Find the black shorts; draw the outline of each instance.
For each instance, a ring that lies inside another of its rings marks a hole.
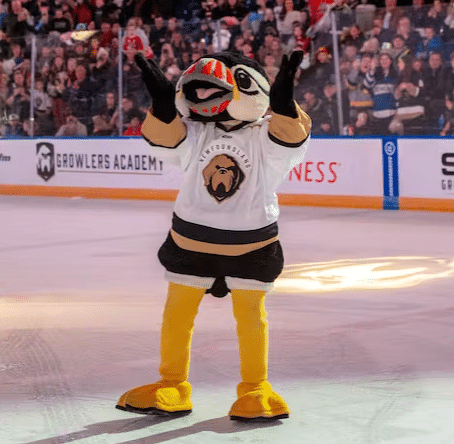
[[[272,283],[279,275],[282,271],[284,263],[282,248],[280,242],[276,241],[264,247],[242,255],[236,256],[228,256],[205,253],[195,252],[183,249],[177,245],[169,234],[158,252],[158,258],[167,271],[174,273],[202,277],[224,278],[229,277],[255,280],[266,283]]]

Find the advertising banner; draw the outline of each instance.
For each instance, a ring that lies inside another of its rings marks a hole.
[[[368,196],[383,196],[382,150],[381,139],[312,139],[303,163],[293,168],[287,176],[284,182],[279,188],[278,192],[283,193],[333,195]]]
[[[141,138],[127,140],[123,139],[53,139],[10,140],[0,141],[0,183],[14,185],[35,185],[61,187],[142,188],[151,189],[178,189],[181,182],[181,174],[178,167],[169,164],[151,154],[148,144]]]
[[[400,193],[401,197],[427,198],[440,199],[454,199],[454,140],[436,138],[438,139],[405,139],[399,140],[399,171]]]

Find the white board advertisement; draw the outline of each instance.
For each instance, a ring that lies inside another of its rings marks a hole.
[[[181,173],[179,168],[165,162],[152,154],[147,143],[142,138],[126,139],[54,139],[0,140],[0,183],[14,185],[35,185],[69,187],[135,188],[156,189],[177,189],[181,182]]]
[[[312,139],[308,149],[303,163],[292,169],[277,191],[281,193],[364,196],[383,196],[382,148],[380,139]]]
[[[454,140],[438,138],[436,139],[403,139],[399,140],[399,173],[400,195],[402,197],[433,198],[440,199],[454,199]]]
[[[3,159],[0,163],[0,183],[12,185],[34,185],[68,187],[170,189],[178,189],[182,179],[182,174],[179,168],[151,154],[148,144],[141,138],[119,139],[78,139],[48,138],[50,139],[0,140],[0,151]],[[304,162],[291,170],[278,190],[279,193],[298,194],[348,195],[378,196],[382,194],[382,174],[381,141],[374,139],[353,140],[341,139],[313,139],[310,143]]]

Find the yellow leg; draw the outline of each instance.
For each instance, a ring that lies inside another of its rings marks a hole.
[[[161,362],[159,370],[161,377],[166,380],[177,381],[181,382],[188,380],[191,348],[194,322],[199,306],[205,294],[205,289],[191,287],[173,283],[169,283],[168,295],[164,311],[163,320],[161,331]]]
[[[142,413],[176,413],[187,412],[192,409],[191,396],[191,387],[188,381],[192,337],[194,322],[200,304],[205,293],[204,289],[185,286],[178,284],[170,283],[163,318],[161,333],[161,362],[159,370],[162,379],[155,383],[135,388],[123,394],[117,404],[118,409]]]
[[[233,404],[229,414],[232,419],[255,420],[273,420],[288,417],[289,413],[288,406],[281,396],[274,392],[271,385],[267,380],[268,356],[268,327],[267,314],[265,308],[265,292],[250,290],[232,290],[233,313],[237,323],[237,331],[239,344],[240,362],[240,369],[242,381],[237,388],[238,400]]]
[[[237,323],[237,332],[239,344],[240,362],[240,369],[242,381],[248,383],[259,383],[267,380],[268,354],[268,328],[267,313],[265,309],[265,297],[266,293],[262,291],[242,290],[232,290],[233,313]]]

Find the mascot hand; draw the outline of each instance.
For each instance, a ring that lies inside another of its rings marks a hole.
[[[164,123],[170,123],[175,119],[177,112],[175,105],[175,87],[166,77],[154,60],[150,59],[146,59],[142,53],[135,53],[135,61],[142,72],[142,78],[153,101],[153,115]]]
[[[272,112],[293,118],[298,117],[293,97],[294,80],[297,69],[301,63],[304,55],[304,51],[294,51],[291,55],[289,59],[287,55],[283,56],[280,69],[270,90],[270,105]]]

